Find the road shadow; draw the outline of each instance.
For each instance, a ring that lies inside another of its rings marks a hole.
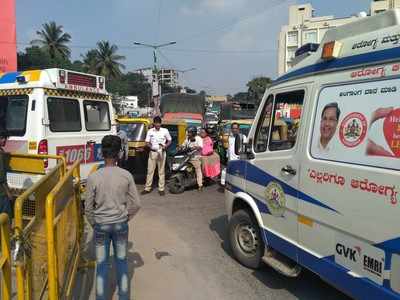
[[[228,219],[227,215],[221,215],[211,220],[209,226],[210,230],[214,232],[220,240],[221,242],[221,247],[224,251],[225,253],[231,257],[233,257],[233,254],[229,244],[228,229]]]
[[[324,281],[317,275],[304,268],[299,277],[295,278],[290,278],[283,275],[266,265],[262,265],[260,269],[251,271],[252,276],[270,289],[275,290],[285,290],[296,297],[301,300],[320,300],[322,294],[326,295],[323,300],[351,300],[349,298]],[[239,264],[234,257],[229,243],[228,228],[228,220],[227,215],[221,215],[211,220],[209,226],[210,230],[214,232],[221,241],[221,247],[226,254],[231,257],[236,264]]]
[[[95,266],[91,264],[95,261],[95,249],[93,239],[93,229],[86,223],[83,237],[82,252],[82,257],[85,262],[89,262],[90,266],[79,269],[72,299],[77,300],[95,299]],[[127,252],[128,269],[129,292],[132,298],[133,293],[132,284],[135,269],[143,266],[144,262],[140,254],[140,253],[134,251],[134,245],[132,241],[128,241],[128,254]],[[110,269],[108,275],[108,279],[109,285],[107,289],[108,293],[106,299],[111,299],[117,289],[116,270],[114,259],[113,248],[111,244],[110,251]]]

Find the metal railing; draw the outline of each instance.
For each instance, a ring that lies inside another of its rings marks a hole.
[[[60,181],[48,195],[46,201],[46,220],[47,242],[48,264],[48,298],[51,300],[71,298],[73,286],[80,259],[81,248],[80,243],[83,231],[83,219],[81,210],[80,195],[80,169],[80,162],[76,161],[70,168]]]
[[[3,212],[0,216],[0,244],[1,248],[0,257],[0,283],[1,299],[6,300],[11,300],[11,263],[10,240],[10,225],[8,215]]]

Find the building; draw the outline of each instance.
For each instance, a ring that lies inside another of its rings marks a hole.
[[[328,16],[316,17],[314,14],[315,12],[311,4],[304,4],[302,5],[293,5],[289,7],[289,24],[282,27],[279,37],[278,52],[278,74],[281,75],[289,70],[293,65],[292,61],[295,55],[296,50],[305,44],[312,43],[319,43],[328,29],[343,25],[358,19],[358,16],[354,16],[343,18],[336,18],[333,16]]]
[[[120,110],[122,115],[129,115],[138,110],[138,97],[136,96],[125,96],[127,97],[122,97],[120,101]]]
[[[175,88],[176,87],[178,86],[178,71],[172,69],[168,69],[160,68],[158,72],[158,80],[163,83]],[[137,73],[141,73],[147,80],[151,84],[153,80],[153,69],[151,68],[144,68],[142,69],[136,70]]]
[[[294,5],[289,7],[289,24],[282,27],[279,37],[278,52],[278,75],[281,75],[287,72],[293,65],[293,59],[298,48],[308,43],[320,43],[326,31],[331,28],[343,25],[356,20],[361,16],[367,16],[366,13],[343,18],[336,18],[333,16],[329,16],[315,17],[315,12],[311,4],[304,4],[302,5]],[[400,8],[400,0],[373,0],[371,2],[369,15],[375,15],[383,12],[389,9]]]
[[[370,15],[375,15],[383,12],[389,9],[398,8],[400,8],[400,0],[373,0],[371,3],[370,11]]]

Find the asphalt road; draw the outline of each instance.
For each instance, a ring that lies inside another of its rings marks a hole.
[[[224,196],[217,186],[206,187],[203,192],[188,191],[180,195],[168,195],[161,197],[156,192],[142,197],[142,209],[130,225],[129,259],[131,274],[132,299],[144,300],[189,299],[250,299],[314,299],[335,300],[348,298],[306,269],[298,278],[292,279],[284,277],[267,266],[256,271],[245,268],[234,260],[227,241],[227,219],[224,208]],[[89,271],[85,280],[79,279],[77,290],[81,299],[93,299],[93,271]],[[110,293],[115,293],[115,284],[110,287]],[[88,250],[92,249],[89,243]],[[90,234],[86,237],[90,240]]]

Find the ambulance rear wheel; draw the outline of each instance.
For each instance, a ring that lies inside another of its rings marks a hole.
[[[245,210],[237,210],[232,216],[229,223],[229,238],[231,247],[235,258],[243,265],[249,268],[256,269],[262,265],[262,258],[264,254],[264,243],[261,236],[260,229],[253,215]]]

